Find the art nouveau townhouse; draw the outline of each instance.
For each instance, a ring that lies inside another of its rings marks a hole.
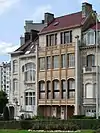
[[[85,2],[85,3],[82,4],[82,11],[67,15],[55,18],[53,14],[49,13],[45,13],[45,26],[41,32],[39,34],[39,39],[38,58],[37,79],[38,83],[37,90],[37,98],[38,110],[39,114],[46,116],[53,116],[58,117],[64,119],[66,119],[73,115],[86,114],[87,116],[89,112],[95,112],[95,96],[93,96],[95,88],[95,67],[92,66],[95,65],[95,32],[95,26],[91,27],[91,26],[95,24],[95,13],[92,8],[91,4]],[[87,69],[89,65],[90,69]]]
[[[19,119],[19,116],[24,115],[24,117],[30,117],[36,115],[37,111],[36,94],[36,70],[37,66],[36,59],[36,48],[35,46],[37,42],[38,44],[38,34],[40,30],[44,27],[44,23],[33,23],[33,21],[26,21],[25,28],[25,33],[24,37],[20,37],[21,45],[18,49],[11,53],[11,89],[10,93],[9,106],[11,113],[11,118],[15,117],[13,118]]]

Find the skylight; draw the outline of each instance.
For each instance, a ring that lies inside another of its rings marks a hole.
[[[53,25],[55,26],[59,24],[59,22],[55,22]]]
[[[31,51],[26,51],[25,54],[29,54],[30,52]]]

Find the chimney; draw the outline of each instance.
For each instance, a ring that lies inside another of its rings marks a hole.
[[[29,32],[25,32],[25,43],[31,39],[31,36]]]
[[[20,38],[20,46],[24,44],[25,43],[25,39],[22,35]]]
[[[83,18],[87,17],[92,10],[92,4],[90,4],[86,2],[85,2],[83,3],[82,4],[82,18]]]
[[[46,26],[48,26],[49,23],[53,21],[54,17],[54,14],[50,13],[45,13],[45,15],[44,19],[45,17],[44,21]]]

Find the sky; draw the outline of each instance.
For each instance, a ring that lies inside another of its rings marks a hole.
[[[99,8],[100,2],[100,0],[0,0],[0,63],[6,61],[10,61],[10,55],[9,53],[13,51],[19,47],[20,45],[20,36],[24,34],[24,28],[25,20],[33,20],[33,22],[41,22],[42,19],[44,19],[44,13],[46,12],[50,12],[55,14],[55,17],[64,15],[70,13],[76,12],[81,10],[82,1],[83,2],[88,2],[92,4],[93,5],[93,9],[97,11],[99,14],[100,10],[100,6]]]

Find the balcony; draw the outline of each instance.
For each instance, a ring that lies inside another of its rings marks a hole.
[[[96,98],[84,98],[83,101],[83,105],[95,105],[96,103]]]
[[[86,73],[96,73],[96,66],[91,66],[93,67],[85,67],[84,66],[83,71],[84,75]]]

